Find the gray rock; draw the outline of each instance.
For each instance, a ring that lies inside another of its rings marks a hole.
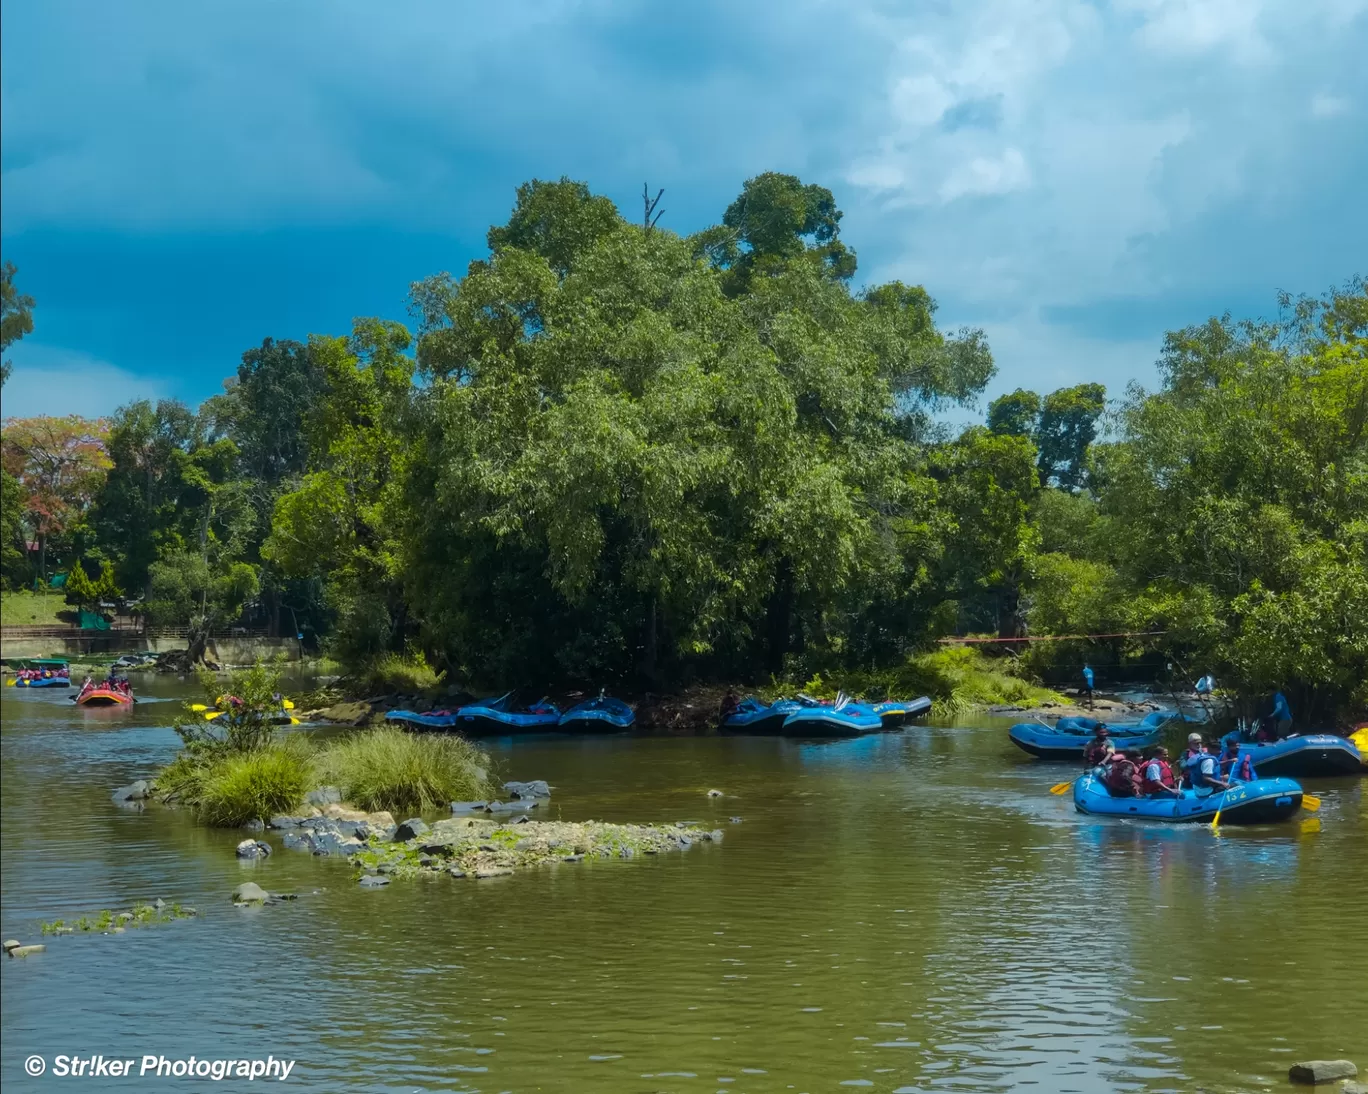
[[[263,832],[266,827],[265,823],[259,818],[252,818],[241,826],[245,830],[255,832]]]
[[[343,820],[332,820],[328,830],[333,831],[345,837],[353,837],[364,840],[368,838],[372,830],[367,821]]]
[[[342,799],[340,788],[333,786],[324,786],[309,792],[305,795],[306,803],[317,806],[321,806],[329,804],[340,803]]]
[[[719,843],[723,841],[724,835],[723,831],[719,829],[715,829],[706,835],[712,842]]]
[[[467,802],[454,802],[450,803],[450,809],[453,814],[466,814],[485,811],[488,803],[484,801],[469,801]]]
[[[360,840],[332,831],[321,831],[313,834],[310,838],[313,854],[318,855],[339,855],[348,856],[364,849],[365,845]]]
[[[510,875],[514,872],[511,867],[497,866],[489,866],[477,869],[474,873],[474,877],[478,879],[483,879]]]
[[[252,860],[267,857],[272,853],[271,845],[263,841],[248,839],[240,842],[236,848],[236,856],[240,859]]]
[[[526,851],[532,849],[535,845],[536,841],[530,838],[519,839],[514,845],[513,851]]]
[[[309,837],[288,830],[282,837],[284,846],[288,849],[297,850],[312,851],[312,846]]]
[[[504,802],[488,802],[485,811],[491,813],[500,813],[521,812],[539,807],[541,801],[537,799],[519,799],[514,801]]]
[[[1340,1094],[1368,1094],[1368,1085],[1349,1080],[1345,1080],[1341,1085],[1340,1090]]]
[[[269,899],[269,894],[258,885],[252,882],[246,882],[233,889],[232,898],[233,903],[241,905],[250,904],[263,904]]]
[[[133,783],[115,790],[112,795],[112,800],[119,803],[143,801],[152,798],[152,784],[146,780],[138,780]]]
[[[743,818],[739,816],[733,816],[729,818],[730,824],[738,824],[743,823]]]
[[[32,944],[28,945],[22,945],[12,948],[7,951],[11,958],[24,958],[31,955],[45,952],[46,948],[44,944]]]
[[[299,827],[305,818],[296,816],[284,815],[275,815],[270,818],[268,825],[271,829],[287,829]]]
[[[1354,1079],[1357,1075],[1357,1067],[1353,1062],[1346,1060],[1313,1060],[1294,1064],[1289,1070],[1290,1082],[1311,1085],[1317,1085],[1343,1079]]]
[[[419,818],[410,818],[397,826],[394,835],[396,841],[405,841],[419,837],[430,831],[429,826]]]
[[[466,871],[458,865],[453,865],[448,868],[449,875],[455,878],[465,878],[467,875]]]
[[[298,899],[298,895],[294,893],[273,893],[269,895],[272,901],[293,901]]]
[[[707,797],[712,798],[719,798],[724,796],[722,791],[718,789],[709,789],[707,792]]]
[[[131,921],[136,917],[130,912],[122,912],[118,914],[117,919],[121,921]]]
[[[520,815],[510,822],[513,825],[521,825],[530,823],[530,818],[526,815]]]
[[[365,875],[359,881],[359,886],[363,888],[381,888],[390,884],[390,878],[385,876],[374,875]]]
[[[158,898],[153,901],[151,906],[159,911],[167,906],[165,901],[162,898]]]
[[[635,857],[636,853],[635,849],[629,845],[622,845],[619,850],[619,857],[623,859],[629,859]]]
[[[582,861],[585,856],[581,853],[577,853],[565,856],[560,860],[567,863],[578,863]]]
[[[15,939],[8,939],[3,942],[3,948],[7,953],[17,948],[21,945],[20,941]]]
[[[504,783],[504,789],[513,799],[549,799],[551,795],[548,783],[543,780],[533,780],[524,782],[512,781]]]

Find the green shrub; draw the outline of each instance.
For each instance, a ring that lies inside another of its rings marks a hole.
[[[367,694],[390,693],[422,693],[437,688],[442,678],[427,662],[422,653],[401,654],[395,653],[384,653],[368,664],[358,675],[358,682]]]
[[[481,799],[489,795],[488,758],[466,740],[458,737],[435,735],[414,735],[390,726],[357,733],[330,743],[318,757],[317,765],[322,782],[339,786],[344,798],[362,809],[419,812],[437,808],[451,801]]]
[[[201,777],[199,789],[193,804],[197,814],[204,823],[221,827],[237,827],[253,819],[267,819],[273,814],[290,812],[300,805],[305,793],[314,784],[309,752],[304,742],[296,738],[268,748],[223,758],[211,764]]]

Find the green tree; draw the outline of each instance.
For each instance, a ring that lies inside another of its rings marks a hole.
[[[115,577],[113,564],[107,560],[100,561],[98,577],[92,579],[83,563],[77,559],[70,568],[64,588],[66,602],[81,610],[96,612],[102,602],[114,600],[123,595]]]
[[[1041,413],[1041,399],[1034,391],[1018,388],[1013,392],[999,397],[989,404],[987,421],[989,430],[996,434],[1031,436],[1036,435]]]
[[[32,310],[35,305],[33,298],[18,291],[14,283],[17,270],[13,263],[6,261],[0,267],[0,354],[33,330]],[[11,362],[3,359],[0,363],[0,387],[8,378],[11,371]]]
[[[1086,485],[1088,450],[1096,436],[1098,421],[1105,407],[1105,387],[1096,383],[1087,383],[1057,390],[1044,399],[1035,433],[1035,438],[1039,453],[1039,470],[1042,483],[1068,490],[1078,490]]]

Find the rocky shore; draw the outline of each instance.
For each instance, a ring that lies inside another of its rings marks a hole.
[[[484,879],[558,862],[577,863],[590,859],[626,859],[685,850],[697,843],[720,843],[724,833],[689,824],[645,825],[535,820],[531,817],[550,797],[545,782],[505,784],[512,800],[451,803],[452,816],[430,824],[417,817],[397,823],[389,812],[362,812],[341,801],[336,789],[325,787],[311,793],[308,807],[300,813],[271,817],[268,828],[279,833],[284,848],[345,859],[351,864],[362,887],[384,887],[391,879],[438,873],[457,878]],[[272,845],[263,839],[249,838],[238,844],[237,855],[244,860],[272,854]]]

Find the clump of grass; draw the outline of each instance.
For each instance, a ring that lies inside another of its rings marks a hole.
[[[215,762],[205,771],[194,807],[199,818],[211,826],[238,827],[251,820],[268,818],[274,814],[290,812],[298,806],[313,782],[311,758],[308,750],[299,739],[286,739],[270,747],[227,757]]]
[[[390,652],[381,655],[367,665],[358,675],[358,681],[367,693],[402,693],[407,694],[431,691],[439,685],[442,677],[429,664],[421,651],[402,654]]]
[[[488,757],[463,738],[437,735],[415,735],[390,726],[352,734],[328,745],[317,758],[317,769],[323,782],[339,786],[344,798],[362,809],[413,812],[432,810],[454,800],[474,800],[489,796]]]

